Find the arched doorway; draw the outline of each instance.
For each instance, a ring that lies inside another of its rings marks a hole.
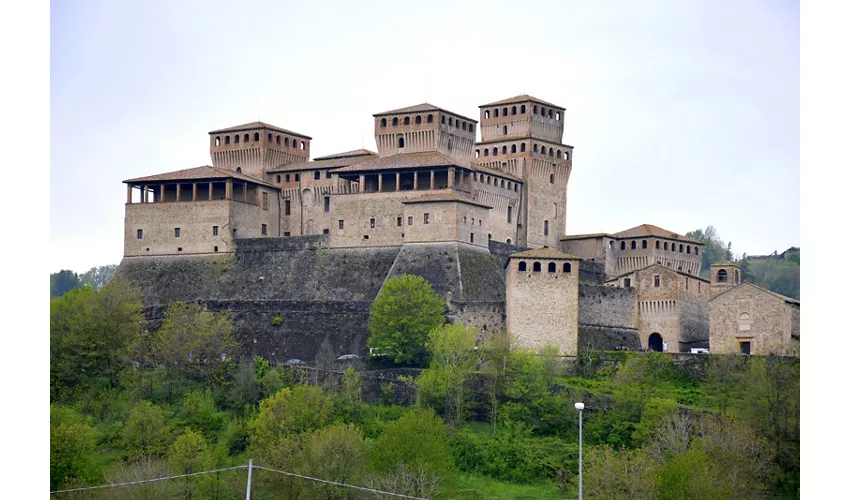
[[[658,333],[652,333],[648,339],[648,348],[653,351],[660,352],[663,350],[663,341],[662,336]]]

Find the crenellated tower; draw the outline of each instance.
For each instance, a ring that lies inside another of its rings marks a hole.
[[[209,132],[210,140],[210,154],[213,166],[243,173],[262,180],[266,171],[284,164],[309,161],[311,137],[261,122],[253,122],[237,126],[216,130]]]
[[[562,143],[565,116],[565,108],[528,95],[522,95],[480,106],[482,140],[476,143],[472,161],[477,164],[501,170],[523,179],[523,202],[519,215],[518,244],[533,247],[558,247],[560,238],[566,234],[566,201],[567,187],[571,171],[573,147]]]
[[[442,109],[427,103],[375,114],[375,138],[380,158],[400,154],[436,151],[450,157],[464,165],[469,165],[475,139],[476,120]]]

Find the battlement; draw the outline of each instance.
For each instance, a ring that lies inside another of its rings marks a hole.
[[[296,162],[305,162],[309,160],[311,137],[261,122],[253,122],[209,132],[210,140],[210,155],[214,166],[244,173],[262,179],[267,170],[284,164]]]

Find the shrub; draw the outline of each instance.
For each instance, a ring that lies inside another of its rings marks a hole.
[[[148,401],[142,401],[136,407],[132,409],[122,431],[122,435],[125,452],[128,457],[154,456],[161,455],[165,452],[165,447],[169,439],[166,421],[166,414],[164,410]]]
[[[272,318],[270,322],[272,326],[281,326],[283,321],[281,315],[278,314]]]
[[[452,466],[448,445],[447,427],[435,414],[432,410],[423,410],[415,409],[407,412],[399,419],[386,425],[383,433],[378,437],[373,448],[372,465],[378,472],[389,472],[402,465],[411,470],[422,468],[430,472],[438,474],[448,471]]]

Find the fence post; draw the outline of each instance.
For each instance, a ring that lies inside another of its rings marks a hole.
[[[247,489],[246,496],[246,500],[250,500],[251,496],[251,492],[252,472],[252,459],[249,459],[248,470]]]

